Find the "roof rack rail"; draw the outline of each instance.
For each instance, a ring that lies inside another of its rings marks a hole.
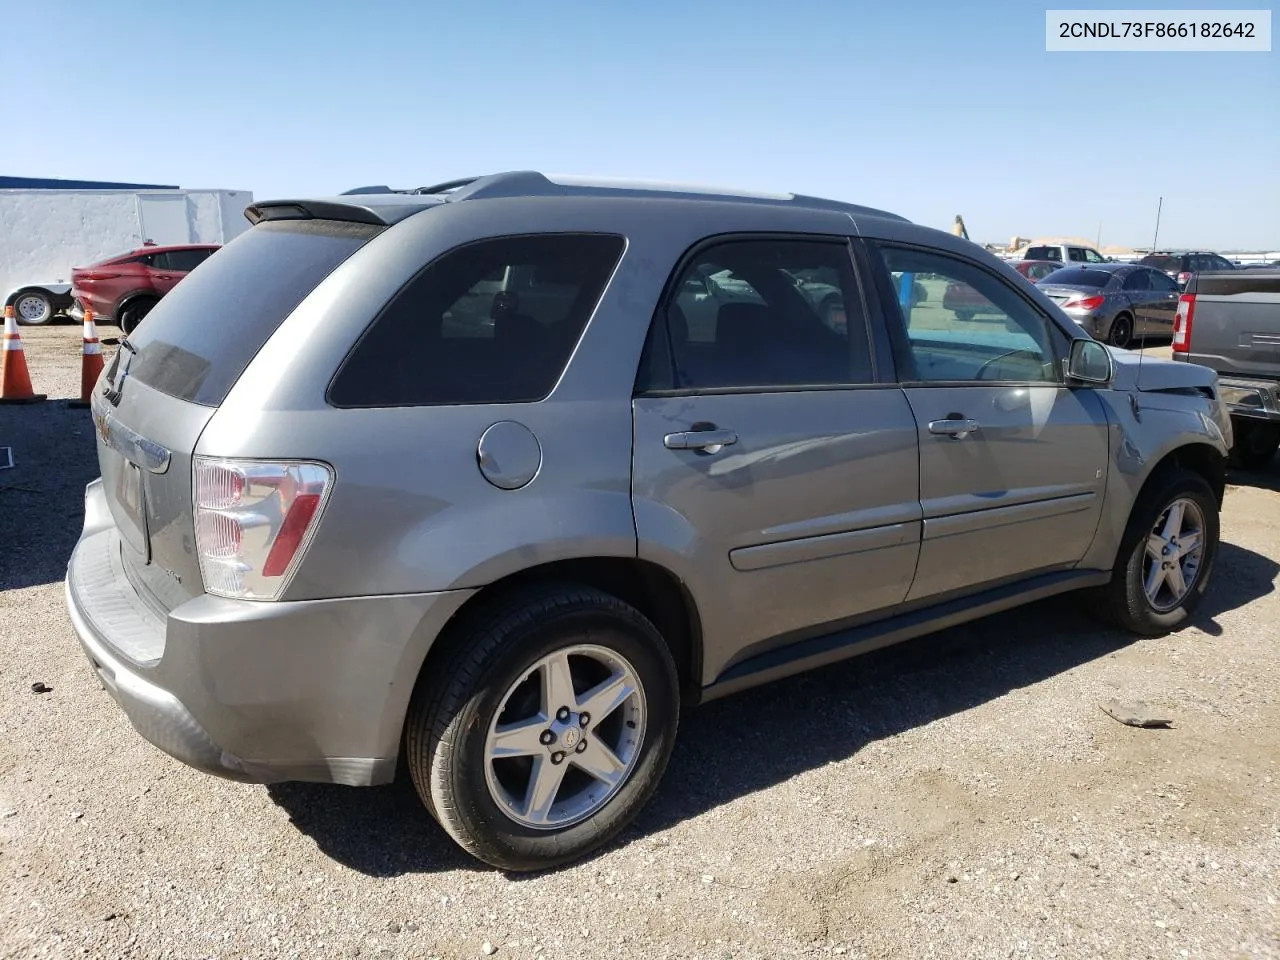
[[[660,198],[695,198],[808,208],[872,216],[906,222],[906,218],[890,212],[866,206],[794,193],[763,193],[720,187],[668,182],[639,181],[559,175],[550,176],[534,171],[511,171],[463,178],[404,192],[420,195],[435,195],[451,202],[474,199],[551,196],[614,196]]]

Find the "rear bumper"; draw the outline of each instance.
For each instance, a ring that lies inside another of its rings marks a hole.
[[[94,312],[95,320],[114,322],[116,305],[114,301],[88,294],[82,291],[73,289],[71,293],[73,301],[69,314],[75,319],[83,321],[83,313],[85,308],[91,308]]]
[[[1280,420],[1280,382],[1253,380],[1220,376],[1218,382],[1219,394],[1229,413],[1234,416],[1265,420]]]
[[[297,602],[255,602],[200,596],[163,615],[150,609],[125,575],[119,541],[99,480],[87,486],[84,530],[69,563],[65,586],[68,612],[82,648],[97,676],[141,736],[168,754],[197,769],[232,780],[263,783],[299,780],[364,786],[388,782],[394,777],[404,716],[423,660],[435,637],[472,591]]]

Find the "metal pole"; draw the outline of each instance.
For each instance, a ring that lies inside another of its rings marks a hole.
[[[1152,253],[1156,252],[1158,248],[1157,246],[1159,225],[1162,206],[1162,195],[1159,199],[1155,231],[1155,235],[1153,239]]]

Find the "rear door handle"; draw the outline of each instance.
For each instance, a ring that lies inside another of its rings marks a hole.
[[[735,431],[726,429],[715,429],[710,430],[679,432],[665,435],[664,440],[664,445],[667,449],[678,450],[706,450],[713,452],[723,447],[737,442],[738,437]]]
[[[979,429],[979,425],[976,420],[968,419],[944,419],[929,422],[928,429],[931,434],[949,436],[953,439],[960,440]]]

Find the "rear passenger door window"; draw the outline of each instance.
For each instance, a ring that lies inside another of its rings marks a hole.
[[[704,390],[827,387],[871,382],[872,372],[866,327],[860,310],[850,311],[858,293],[847,246],[840,242],[782,238],[722,242],[701,250],[686,263],[675,283],[663,317],[669,338],[675,389]]]
[[[621,255],[625,241],[619,236],[600,234],[548,234],[496,238],[465,245],[447,253],[428,265],[394,298],[370,326],[337,373],[328,393],[331,404],[350,407],[529,402],[546,398],[558,380]]]

